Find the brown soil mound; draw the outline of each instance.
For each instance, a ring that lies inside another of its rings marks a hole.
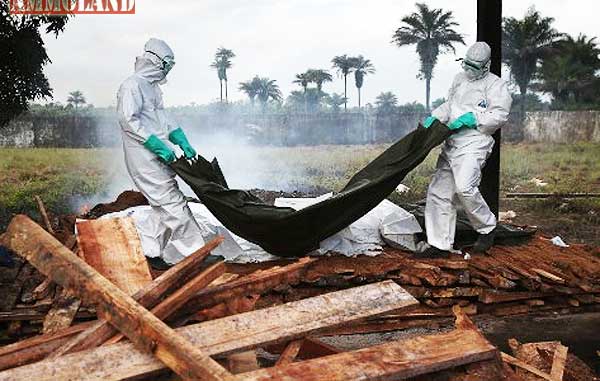
[[[84,218],[93,219],[98,218],[106,214],[121,211],[135,206],[148,205],[148,202],[144,196],[140,192],[134,191],[125,191],[120,194],[114,202],[98,204],[82,217]]]

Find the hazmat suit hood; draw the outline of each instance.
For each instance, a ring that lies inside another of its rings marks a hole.
[[[462,66],[468,79],[471,80],[477,80],[485,77],[489,73],[491,61],[491,48],[486,42],[478,41],[469,47],[465,57],[462,61]]]
[[[166,83],[166,77],[170,69],[165,69],[165,62],[172,62],[174,65],[174,54],[171,48],[162,40],[152,38],[144,45],[144,55],[136,57],[135,68],[135,73],[141,77],[152,83],[157,83],[162,84]]]

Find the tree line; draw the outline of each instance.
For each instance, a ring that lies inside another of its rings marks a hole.
[[[596,38],[584,35],[572,36],[554,29],[554,18],[545,17],[532,6],[522,18],[504,17],[503,22],[502,61],[509,72],[511,84],[519,91],[514,96],[514,105],[522,112],[528,109],[600,109],[600,50]],[[42,69],[49,61],[41,35],[45,33],[60,34],[67,24],[68,17],[28,16],[16,16],[8,14],[8,0],[0,0],[0,44],[8,54],[0,56],[0,126],[28,109],[29,104],[35,100],[52,98],[52,90]],[[278,104],[299,112],[313,112],[326,108],[337,112],[343,106],[346,111],[348,107],[348,77],[353,75],[358,108],[363,107],[361,93],[366,76],[375,73],[374,63],[361,55],[342,54],[332,58],[331,67],[344,81],[344,94],[328,93],[322,89],[325,84],[334,81],[330,70],[309,68],[305,72],[296,74],[292,82],[300,86],[300,90],[293,90],[285,100],[276,79],[257,75],[238,84],[239,90],[246,94],[252,106],[258,101],[264,111],[269,104]],[[416,3],[416,11],[403,17],[398,28],[392,34],[392,43],[399,48],[414,46],[420,62],[417,77],[425,82],[424,105],[414,102],[399,107],[396,95],[387,90],[378,95],[375,102],[378,112],[387,113],[402,110],[427,111],[444,100],[431,101],[431,83],[440,54],[456,53],[456,45],[465,45],[464,36],[456,31],[457,23],[451,11],[429,7],[423,3]],[[221,47],[216,52],[211,67],[216,70],[220,89],[220,102],[228,102],[228,73],[236,56],[232,50]],[[78,91],[71,94],[68,102],[76,109],[85,102],[83,95]],[[551,102],[545,105],[541,100],[540,94],[550,94]]]

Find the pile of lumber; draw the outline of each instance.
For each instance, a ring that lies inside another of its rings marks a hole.
[[[400,312],[417,305],[418,301],[393,281],[387,280],[305,298],[262,309],[254,309],[261,295],[282,285],[299,284],[315,260],[305,259],[283,266],[241,274],[226,274],[223,262],[201,266],[209,254],[222,240],[217,238],[153,280],[129,219],[87,221],[78,225],[79,249],[77,255],[26,216],[16,216],[0,239],[0,244],[11,249],[64,290],[64,294],[94,306],[98,318],[0,348],[0,380],[73,380],[174,379],[197,380],[357,380],[400,379],[437,374],[444,370],[459,371],[464,366],[496,370],[494,378],[500,380],[504,371],[498,350],[486,340],[459,306],[452,308],[456,319],[455,329],[440,334],[412,337],[352,351],[342,351],[315,338],[327,330],[381,315]],[[259,367],[254,349],[267,347],[284,343],[284,348],[275,363]],[[190,308],[199,304],[205,307],[190,315]],[[200,314],[205,321],[189,325]]]
[[[401,329],[414,326],[436,324],[449,320],[452,315],[451,307],[458,304],[470,315],[503,316],[536,313],[575,312],[596,311],[600,309],[600,257],[597,249],[575,244],[567,248],[557,247],[541,235],[536,235],[529,242],[515,246],[495,246],[487,256],[474,256],[468,261],[457,255],[448,260],[413,260],[410,253],[387,248],[380,256],[349,258],[336,256],[314,259],[298,284],[277,290],[262,296],[257,305],[261,307],[278,304],[334,290],[386,279],[393,280],[421,302],[419,306],[412,309],[334,330],[331,334],[354,333]],[[228,271],[242,274],[287,263],[281,261],[271,263],[236,265],[228,265]]]

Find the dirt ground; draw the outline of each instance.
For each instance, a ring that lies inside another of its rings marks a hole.
[[[566,242],[587,244],[591,246],[600,247],[600,210],[587,204],[586,200],[564,199],[547,199],[535,200],[513,199],[503,199],[501,203],[501,211],[513,211],[518,215],[511,221],[518,225],[537,226],[540,231],[549,236],[559,236]]]

